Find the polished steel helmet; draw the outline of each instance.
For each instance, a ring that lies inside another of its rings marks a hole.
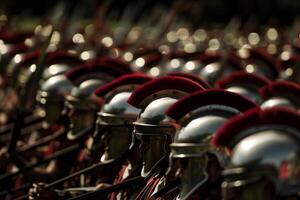
[[[239,59],[233,54],[224,55],[215,53],[204,53],[206,54],[202,54],[199,56],[199,60],[204,64],[202,68],[201,67],[198,73],[200,77],[201,77],[209,83],[209,84],[214,85],[215,82],[220,78],[228,75],[235,71],[239,71],[243,70],[242,64],[241,63]]]
[[[235,72],[228,76],[218,80],[215,84],[217,88],[221,88],[241,95],[250,99],[259,104],[262,102],[262,98],[260,97],[259,90],[262,87],[270,83],[270,81],[263,77],[259,75],[252,74],[244,72]]]
[[[137,88],[130,97],[128,102],[135,107],[142,110],[138,119],[133,123],[136,136],[138,138],[142,141],[141,149],[143,156],[143,163],[142,176],[145,177],[153,173],[159,169],[161,162],[167,158],[169,153],[169,145],[173,140],[175,132],[175,127],[171,120],[165,115],[165,111],[180,98],[192,92],[203,90],[203,87],[197,83],[185,78],[179,77],[169,77],[164,77],[155,79]]]
[[[94,94],[98,97],[102,99],[103,103],[102,109],[97,115],[97,125],[95,134],[95,138],[101,136],[104,144],[104,152],[101,158],[101,162],[105,162],[116,159],[125,154],[129,150],[134,138],[133,132],[133,128],[132,123],[137,120],[140,111],[141,110],[132,106],[127,102],[132,92],[137,86],[152,80],[153,79],[145,75],[136,73],[134,74],[124,75],[105,85],[97,89]]]
[[[41,85],[41,87],[37,93],[37,97],[36,98],[38,102],[43,110],[47,124],[50,125],[56,122],[56,121],[59,117],[64,107],[64,102],[67,95],[69,95],[74,86],[68,78],[64,75],[55,75],[57,76],[53,76],[46,81]]]
[[[108,66],[100,65],[93,63],[89,63],[84,65],[79,66],[68,72],[66,75],[76,87],[73,88],[70,94],[66,99],[66,103],[67,107],[71,110],[70,115],[71,124],[70,125],[70,129],[68,133],[68,139],[76,139],[92,130],[96,116],[97,111],[100,109],[101,103],[91,97],[92,93],[98,88],[118,77],[125,74],[112,66]]]
[[[275,108],[262,111],[258,109],[251,110],[244,115],[234,118],[227,123],[219,130],[214,139],[214,145],[226,147],[231,150],[231,160],[223,173],[224,177],[224,181],[222,185],[223,191],[223,199],[255,199],[259,200],[266,199],[284,199],[298,194],[300,186],[299,176],[300,160],[300,140],[299,136],[300,130],[299,124],[300,116],[297,112],[284,108]]]
[[[181,184],[180,199],[187,199],[202,185],[207,182],[215,182],[220,178],[216,175],[220,172],[215,172],[212,174],[210,168],[218,166],[219,170],[225,165],[225,153],[223,149],[211,147],[210,143],[211,139],[219,127],[230,118],[236,115],[239,115],[247,110],[257,107],[257,105],[251,101],[237,94],[223,90],[213,89],[193,93],[175,103],[166,113],[169,116],[173,119],[176,120],[180,127],[177,131],[174,141],[171,145],[171,151],[170,158],[181,162],[180,173]]]
[[[299,110],[300,108],[300,95],[299,97],[300,91],[300,86],[297,84],[292,82],[284,81],[277,81],[279,82],[274,82],[263,87],[259,91],[264,100],[261,106],[264,110],[265,108],[278,107],[290,107],[288,108]]]

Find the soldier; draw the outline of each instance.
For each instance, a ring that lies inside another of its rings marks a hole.
[[[73,88],[70,94],[66,98],[66,102],[67,112],[70,120],[70,124],[66,132],[65,136],[68,140],[54,141],[56,144],[53,150],[55,152],[75,144],[78,144],[81,150],[73,152],[73,153],[51,161],[46,169],[41,170],[29,173],[34,180],[37,181],[48,182],[56,179],[73,171],[77,171],[85,167],[88,161],[88,156],[91,150],[91,146],[92,134],[94,130],[94,123],[97,111],[99,110],[103,103],[91,98],[91,94],[99,87],[119,76],[120,76],[124,73],[112,66],[108,67],[89,64],[89,65],[78,66],[71,71],[67,73],[67,77],[77,86]],[[41,197],[46,197],[49,193],[44,193]],[[76,184],[71,182],[70,181],[69,185]]]
[[[300,144],[299,135],[300,129],[299,125],[300,115],[295,111],[283,108],[273,108],[264,110],[256,109],[249,111],[244,115],[233,118],[220,128],[213,139],[213,144],[218,147],[224,147],[231,151],[231,156],[230,161],[223,173],[224,179],[222,186],[222,195],[224,200],[237,200],[252,199],[263,200],[267,199],[278,200],[290,200],[299,199],[299,152]]]
[[[89,163],[94,161],[99,162],[106,163],[94,177],[85,177],[86,181],[82,186],[97,184],[96,189],[98,189],[122,182],[124,179],[136,176],[140,170],[140,166],[138,150],[138,143],[133,143],[132,126],[132,122],[136,120],[140,110],[129,105],[127,101],[132,91],[139,85],[151,80],[151,78],[145,75],[139,74],[132,74],[128,75],[124,75],[105,85],[97,89],[93,94],[102,100],[103,106],[101,110],[98,114],[97,127],[93,137],[89,144],[93,145],[91,154],[89,156],[94,160]],[[35,185],[35,188],[31,190],[30,195],[32,197],[36,197],[33,199],[40,199],[43,197],[37,198],[37,194],[42,194],[44,199],[46,194],[52,194],[54,197],[54,191],[44,190],[41,186]],[[120,196],[126,197],[131,195],[135,188],[135,186],[125,193],[113,193],[109,198],[112,200]],[[58,193],[62,198],[67,196],[68,187],[65,192],[61,191],[58,192],[56,197],[58,198]],[[97,143],[101,143],[103,148],[96,147]],[[84,188],[77,188],[78,191],[84,190]]]
[[[282,106],[297,110],[299,110],[300,106],[300,95],[299,97],[300,91],[300,86],[297,84],[292,82],[284,81],[277,81],[279,82],[274,82],[269,84],[265,86],[260,89],[260,94],[263,98],[264,101],[262,102],[261,106],[263,109],[268,108]]]
[[[133,92],[128,101],[133,106],[142,110],[137,121],[134,124],[134,131],[136,136],[141,142],[140,149],[143,160],[143,165],[141,173],[141,176],[149,179],[146,185],[142,189],[136,198],[138,200],[148,200],[156,190],[170,180],[167,179],[174,177],[167,177],[164,175],[168,165],[167,159],[170,151],[169,145],[173,140],[175,132],[175,124],[169,120],[165,114],[166,109],[176,102],[180,98],[192,92],[203,90],[202,86],[188,79],[179,77],[167,77],[158,78],[143,85],[138,88]]]
[[[235,115],[239,115],[252,108],[258,107],[255,103],[237,94],[221,90],[212,89],[210,90],[196,92],[183,98],[174,104],[167,110],[166,114],[176,121],[179,125],[174,141],[171,145],[171,150],[170,159],[179,163],[177,175],[181,181],[180,192],[176,199],[221,199],[220,193],[221,179],[221,171],[225,163],[226,153],[222,149],[214,148],[210,145],[210,140],[219,127],[226,121]],[[171,199],[169,194],[163,194],[160,199]]]
[[[259,94],[259,89],[264,86],[270,83],[270,81],[264,77],[259,75],[252,74],[244,72],[235,72],[233,73],[227,77],[220,79],[216,82],[216,88],[220,88],[225,89],[231,92],[234,92],[250,99],[259,104],[263,101]]]

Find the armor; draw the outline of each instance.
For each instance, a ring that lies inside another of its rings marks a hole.
[[[295,83],[294,83],[286,81],[281,81],[279,82],[274,82],[263,87],[259,90],[260,93],[264,100],[261,106],[264,109],[274,107],[287,107],[293,109],[299,110],[300,106],[300,95],[299,97],[300,87]]]
[[[76,85],[66,99],[66,105],[71,111],[69,112],[70,116],[70,129],[67,136],[69,140],[77,139],[92,130],[96,116],[97,111],[99,111],[102,103],[92,98],[92,93],[98,88],[118,77],[124,74],[113,66],[108,66],[100,65],[93,63],[89,63],[84,65],[78,66],[66,74],[67,78],[75,85]]]
[[[174,138],[175,128],[171,120],[165,115],[165,111],[180,98],[191,92],[203,90],[202,86],[188,79],[179,77],[170,77],[166,77],[158,78],[143,85],[137,88],[130,97],[128,102],[132,105],[142,110],[137,120],[133,123],[136,136],[142,143],[140,147],[143,159],[143,168],[141,174],[143,177],[147,177],[158,170],[163,160],[167,159],[169,152],[169,145]]]
[[[234,73],[233,73],[227,77],[218,80],[215,84],[217,88],[220,88],[228,90],[228,91],[236,93],[248,98],[259,104],[263,101],[259,94],[259,89],[264,86],[270,83],[270,81],[265,78],[261,76],[244,72],[236,72]]]
[[[100,112],[97,113],[97,127],[96,134],[101,136],[105,146],[104,148],[104,152],[101,158],[101,162],[105,162],[117,159],[123,155],[129,150],[133,140],[133,128],[132,124],[138,117],[140,109],[134,107],[128,104],[127,102],[133,90],[139,85],[147,82],[153,79],[145,75],[139,74],[131,74],[129,75],[124,75],[116,79],[110,83],[104,86],[99,88],[95,91],[95,95],[103,99],[104,103]]]
[[[210,144],[210,140],[219,127],[230,118],[252,108],[257,107],[257,105],[251,101],[237,94],[221,90],[214,89],[198,92],[196,92],[177,102],[165,113],[177,122],[181,126],[177,131],[174,142],[170,145],[171,149],[170,159],[177,160],[179,164],[181,184],[179,199],[188,199],[201,187],[205,184],[207,185],[215,185],[220,179],[219,175],[221,168],[225,166],[226,155],[224,150],[220,148],[213,148]],[[213,188],[213,186],[211,188],[207,188],[208,190]]]
[[[50,125],[56,122],[56,121],[59,117],[64,107],[64,105],[65,97],[70,93],[74,86],[66,77],[65,75],[57,75],[50,78],[42,84],[41,88],[40,89],[37,94],[36,98],[39,103],[41,108],[43,109],[43,113],[45,114],[45,119],[47,124]]]
[[[284,199],[290,197],[297,196],[299,191],[299,147],[299,136],[300,128],[298,122],[300,118],[298,113],[285,108],[273,108],[264,110],[255,109],[248,112],[243,116],[236,117],[223,126],[218,132],[214,141],[214,145],[226,147],[231,150],[231,159],[223,173],[224,181],[222,185],[223,191],[223,199],[279,199]]]

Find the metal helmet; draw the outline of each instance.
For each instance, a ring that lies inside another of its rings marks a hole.
[[[243,70],[243,68],[240,61],[237,57],[232,54],[230,54],[227,56],[220,54],[214,53],[216,54],[210,54],[204,53],[206,54],[202,54],[199,56],[199,60],[204,63],[204,66],[200,69],[199,74],[202,78],[212,85],[220,78],[228,75],[235,71],[239,71]]]
[[[70,129],[67,136],[69,140],[76,139],[92,130],[96,116],[97,111],[99,111],[101,104],[97,101],[91,97],[92,93],[98,88],[103,85],[124,74],[124,73],[120,71],[112,66],[108,66],[100,65],[93,63],[89,63],[84,65],[79,66],[68,72],[66,75],[76,87],[73,88],[70,94],[66,99],[66,103],[67,107],[71,109],[70,116]]]
[[[228,122],[219,130],[214,139],[214,144],[220,146],[224,146],[231,150],[231,160],[223,173],[224,177],[224,181],[222,185],[223,191],[223,199],[237,199],[241,200],[248,199],[255,199],[259,200],[268,199],[284,199],[298,194],[300,186],[299,176],[300,160],[300,140],[299,136],[300,130],[299,124],[300,116],[297,112],[283,108],[275,108],[262,111],[258,109],[251,110],[243,116],[236,117]]]
[[[179,125],[174,141],[171,145],[171,150],[170,159],[179,161],[180,176],[181,182],[180,199],[188,199],[195,191],[201,187],[204,183],[214,185],[220,180],[220,176],[219,176],[221,169],[225,164],[225,160],[226,156],[223,149],[215,148],[210,145],[210,141],[214,134],[220,126],[230,118],[254,107],[259,107],[255,103],[237,94],[222,90],[212,89],[193,93],[180,100],[170,107],[166,114],[176,121]]]
[[[136,108],[132,106],[127,102],[132,92],[138,85],[143,84],[153,79],[145,75],[135,73],[137,74],[124,75],[105,85],[97,89],[94,94],[98,97],[102,98],[104,102],[101,111],[97,115],[97,122],[96,133],[95,137],[99,138],[100,135],[102,139],[101,141],[104,143],[104,152],[101,158],[101,162],[107,162],[118,158],[125,154],[129,150],[134,138],[133,131],[133,127],[132,123],[137,119],[141,109]]]
[[[246,53],[245,60],[246,64],[245,65],[245,70],[249,73],[253,73],[258,74],[267,78],[270,80],[275,80],[279,77],[279,73],[280,69],[279,70],[278,62],[264,49],[255,48],[257,49],[250,48],[252,49],[245,49]]]
[[[274,82],[263,87],[259,91],[264,100],[264,102],[260,106],[264,109],[274,107],[287,107],[293,109],[299,110],[300,108],[300,95],[299,97],[300,91],[300,87],[298,84],[290,82],[284,81],[280,81],[278,82]]]
[[[44,114],[47,125],[51,125],[55,123],[58,119],[59,118],[64,107],[64,104],[65,98],[71,91],[74,87],[74,86],[69,79],[67,79],[65,75],[55,75],[57,76],[53,76],[43,83],[40,89],[37,94],[36,98],[39,103],[40,104]]]
[[[236,93],[248,98],[259,104],[263,101],[259,94],[259,89],[264,86],[270,83],[270,81],[263,77],[259,75],[252,74],[244,72],[235,72],[233,73],[227,77],[220,79],[215,84],[217,88],[220,88],[228,90],[228,91]]]
[[[137,88],[130,97],[128,102],[135,107],[142,110],[138,119],[133,124],[135,133],[137,138],[142,141],[140,148],[143,159],[143,166],[141,174],[144,177],[154,173],[158,170],[162,170],[161,167],[162,161],[166,160],[170,151],[169,146],[174,137],[175,131],[174,123],[165,115],[165,111],[180,98],[192,92],[203,90],[203,87],[197,83],[185,78],[179,77],[169,77],[164,77],[155,79]]]

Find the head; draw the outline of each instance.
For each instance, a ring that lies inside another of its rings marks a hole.
[[[97,61],[91,62],[76,67],[70,71],[66,73],[67,78],[77,87],[73,88],[70,95],[67,98],[66,104],[70,109],[70,122],[71,120],[70,129],[68,135],[68,139],[76,139],[93,129],[94,122],[96,119],[96,115],[100,108],[103,103],[92,97],[94,91],[101,86],[110,82],[114,79],[119,77],[125,74],[125,72],[120,70],[119,67],[115,67],[114,65],[103,65]]]
[[[224,180],[222,186],[223,197],[225,200],[264,199],[272,199],[276,200],[283,199],[288,199],[299,193],[299,155],[300,146],[299,139],[299,134],[300,128],[297,122],[290,122],[291,117],[297,121],[300,117],[298,113],[282,108],[274,108],[276,109],[258,110],[252,110],[241,116],[234,118],[223,126],[217,134],[215,144],[226,146],[232,152],[230,160],[223,173]]]
[[[51,125],[57,122],[58,118],[59,118],[64,107],[65,97],[70,93],[74,86],[64,75],[58,75],[50,78],[42,84],[42,85],[39,91],[36,98],[40,106],[39,106],[45,115],[45,120],[47,124],[47,125]]]
[[[171,145],[171,150],[170,159],[179,162],[179,170],[178,175],[181,180],[181,187],[180,196],[183,200],[187,198],[204,184],[208,184],[212,186],[220,184],[220,179],[221,171],[225,165],[225,161],[227,156],[223,148],[214,148],[210,143],[211,139],[219,127],[221,127],[227,120],[236,115],[240,115],[244,111],[251,108],[256,107],[256,105],[247,99],[233,93],[220,90],[205,90],[207,91],[197,92],[186,97],[174,104],[167,112],[167,114],[178,122],[181,128],[177,131],[174,142]],[[242,107],[241,105],[231,102],[238,102],[244,106]],[[224,101],[226,98],[228,102]]]
[[[98,97],[103,99],[104,104],[101,110],[97,115],[97,125],[96,136],[101,137],[101,141],[104,145],[104,152],[100,160],[103,162],[114,160],[123,156],[133,148],[133,127],[132,123],[137,119],[140,112],[140,109],[134,107],[127,103],[128,100],[131,95],[132,91],[139,85],[147,82],[153,79],[143,74],[131,74],[129,75],[124,75],[105,85],[97,89],[94,94]]]
[[[68,139],[71,140],[77,139],[87,134],[93,129],[97,111],[101,108],[97,101],[93,101],[90,94],[100,86],[104,84],[104,82],[100,80],[96,79],[91,79],[83,82],[78,86],[73,88],[70,94],[66,99],[66,105],[69,111],[68,112],[69,118],[70,120],[69,131],[67,135]]]
[[[143,159],[142,177],[146,177],[160,170],[166,170],[166,162],[170,152],[170,144],[173,140],[176,129],[173,121],[165,115],[165,111],[179,99],[187,94],[189,90],[190,92],[204,89],[202,86],[188,79],[179,77],[162,77],[149,82],[141,86],[135,90],[129,100],[129,103],[134,106],[141,109],[141,113],[138,119],[133,123],[134,127],[134,131],[137,139],[141,141],[140,149]]]

